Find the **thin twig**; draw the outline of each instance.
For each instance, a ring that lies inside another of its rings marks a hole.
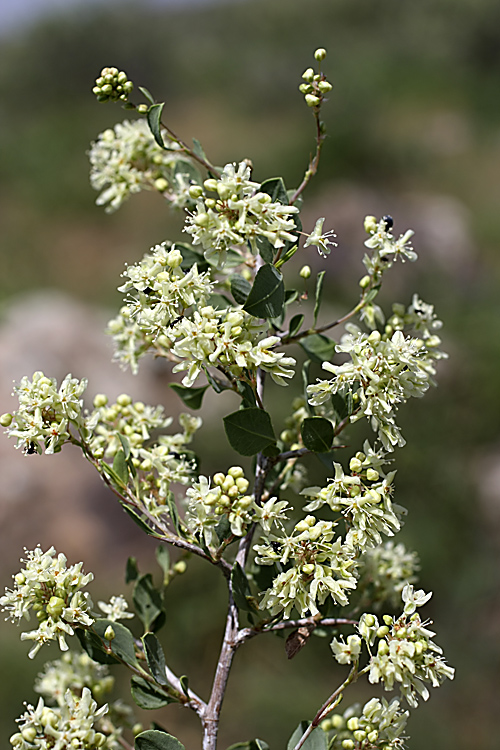
[[[323,142],[325,138],[325,134],[322,131],[322,127],[318,110],[314,112],[316,124],[316,151],[314,157],[310,159],[308,168],[300,185],[290,199],[290,206],[294,203],[306,187],[312,177],[316,174],[319,164],[320,155]]]
[[[238,641],[242,643],[262,633],[276,632],[280,630],[297,628],[302,627],[309,627],[312,629],[319,627],[335,627],[343,625],[353,625],[357,624],[357,620],[353,620],[344,618],[328,618],[318,619],[314,617],[310,617],[293,620],[286,620],[270,625],[266,624],[259,628],[245,628],[240,630],[238,634]]]

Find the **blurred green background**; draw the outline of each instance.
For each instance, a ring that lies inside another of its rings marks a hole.
[[[500,364],[500,6],[496,0],[355,0],[245,0],[170,8],[136,3],[115,3],[53,15],[0,38],[0,297],[5,311],[17,296],[41,288],[64,291],[89,304],[116,309],[120,299],[115,290],[124,261],[134,262],[152,245],[166,238],[181,239],[182,216],[168,214],[159,196],[141,194],[109,217],[93,204],[96,196],[88,186],[86,149],[99,132],[127,116],[118,107],[98,105],[91,93],[92,82],[103,65],[115,65],[166,103],[166,119],[186,139],[199,138],[215,164],[251,157],[256,180],[282,173],[289,187],[299,183],[313,145],[313,122],[296,88],[316,46],[329,49],[324,71],[335,86],[324,112],[329,134],[319,172],[307,196],[310,224],[324,214],[339,233],[339,247],[328,260],[332,306],[346,310],[357,294],[355,284],[362,273],[362,219],[366,213],[392,213],[401,232],[411,220],[420,262],[396,271],[386,298],[408,302],[414,290],[434,305],[445,324],[444,342],[451,358],[442,366],[439,389],[400,411],[407,447],[398,453],[397,499],[410,510],[401,538],[421,554],[421,586],[435,592],[428,609],[449,662],[457,668],[456,680],[440,689],[410,718],[410,750],[498,748],[500,581],[500,389],[497,371]],[[224,711],[221,746],[259,735],[274,749],[281,748],[299,720],[310,717],[341,678],[324,640],[316,639],[292,661],[287,663],[281,639],[252,640],[237,656]],[[163,637],[174,668],[189,675],[195,690],[206,690],[213,670],[215,649],[220,640],[224,593],[215,571],[199,572],[197,564],[172,585],[172,620]],[[34,701],[30,680],[42,663],[28,664],[13,628],[2,628],[0,672],[1,733],[4,746],[25,700]],[[161,721],[191,747],[198,746],[195,719],[170,706]],[[218,433],[197,448],[211,452],[202,470],[220,470],[214,445],[225,438]],[[122,550],[105,571],[116,577],[127,556]],[[142,546],[141,568],[152,566],[153,544]],[[101,580],[95,587],[105,597],[115,592]],[[91,558],[85,567],[99,574]]]

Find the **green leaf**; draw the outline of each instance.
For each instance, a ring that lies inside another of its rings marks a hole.
[[[377,285],[370,290],[364,300],[365,304],[367,304],[373,301],[377,296],[380,289],[380,285]]]
[[[170,383],[169,385],[172,390],[177,393],[187,407],[191,409],[196,410],[201,407],[204,394],[208,387],[208,385],[195,388],[190,388],[177,383]]]
[[[139,86],[138,87],[139,91],[140,91],[150,104],[153,105],[155,104],[155,101],[151,93],[145,87]]]
[[[127,584],[136,580],[139,575],[139,571],[136,558],[134,557],[129,557],[126,564],[125,581]]]
[[[96,619],[92,627],[93,631],[104,641],[105,645],[110,647],[113,654],[128,665],[138,667],[138,663],[135,654],[134,643],[134,639],[131,631],[120,623],[107,619]],[[115,638],[110,641],[104,638],[104,634],[109,625],[111,626],[115,634]]]
[[[241,404],[242,408],[255,407],[256,403],[256,399],[255,394],[249,383],[241,380],[237,380],[236,383],[237,390],[242,399]]]
[[[326,734],[320,727],[316,727],[305,741],[302,747],[302,750],[327,750],[328,744],[326,737]],[[302,721],[292,735],[287,746],[287,750],[293,750],[307,729],[310,722]]]
[[[226,515],[222,515],[220,522],[215,526],[215,531],[220,544],[227,539],[231,535],[231,530],[230,523]]]
[[[185,750],[184,746],[174,737],[164,732],[157,730],[148,730],[141,733],[135,737],[135,750]]]
[[[226,750],[269,750],[269,747],[265,741],[258,739],[248,741],[244,742],[240,742],[232,745]]]
[[[246,303],[249,294],[252,287],[249,281],[239,274],[234,274],[230,277],[231,293],[236,303],[243,305]]]
[[[333,357],[335,353],[335,342],[321,334],[310,334],[299,341],[300,345],[306,353],[313,361],[321,363],[325,361],[330,361]]]
[[[75,632],[82,647],[92,660],[100,664],[116,664],[121,662],[112,654],[107,652],[104,645],[99,637],[90,630],[76,627]]]
[[[128,483],[129,471],[124,451],[119,449],[115,455],[113,461],[113,470],[119,479],[122,486],[126,487]]]
[[[293,289],[287,289],[285,292],[285,305],[288,305],[297,300],[299,293],[297,290]]]
[[[216,393],[220,393],[231,388],[229,384],[225,382],[213,377],[208,369],[209,368],[204,368],[205,373],[208,381],[210,385]]]
[[[163,149],[165,149],[165,145],[161,133],[161,119],[164,103],[160,103],[158,104],[153,104],[149,109],[147,113],[147,119],[149,127],[158,145]]]
[[[297,314],[290,320],[288,336],[291,337],[295,336],[299,332],[301,327],[304,320],[304,314]]]
[[[251,456],[261,451],[270,444],[275,442],[275,437],[270,417],[267,412],[254,406],[253,408],[243,409],[228,415],[223,419],[226,435],[230,444],[236,451],[242,455]]]
[[[116,487],[120,491],[124,489],[123,479],[119,476],[112,466],[101,460],[100,463],[100,468],[102,469],[102,473],[107,474],[112,481],[112,482]]]
[[[193,152],[200,158],[208,162],[208,159],[201,144],[199,140],[195,138],[193,138]]]
[[[161,544],[156,547],[155,553],[156,559],[164,574],[164,586],[168,583],[169,578],[170,566],[170,555],[167,546]]]
[[[175,532],[178,536],[182,536],[182,531],[178,512],[173,493],[169,491],[166,497],[166,503],[168,508],[169,514],[173,524]]]
[[[148,573],[140,577],[136,583],[133,592],[133,600],[137,613],[144,625],[146,631],[153,630],[153,626],[163,611],[163,607],[162,598],[158,590],[154,587],[151,574]]]
[[[181,688],[184,694],[188,699],[189,697],[189,681],[187,676],[186,675],[182,675],[179,680],[180,682]]]
[[[313,327],[316,327],[317,320],[320,309],[322,296],[324,277],[326,272],[323,270],[318,274],[316,282],[315,297],[315,303],[313,315],[313,321],[314,319]]]
[[[122,446],[124,454],[125,460],[126,458],[127,462],[131,454],[130,449],[130,444],[128,438],[120,433],[118,433],[118,437]]]
[[[213,306],[217,310],[225,310],[229,307],[233,307],[231,301],[226,297],[224,295],[215,293],[209,296],[207,301],[209,305]]]
[[[280,451],[276,444],[271,444],[264,448],[262,452],[266,457],[273,458],[279,455]]]
[[[304,419],[301,426],[301,432],[303,441],[306,448],[311,451],[319,453],[325,453],[329,451],[332,445],[334,436],[334,429],[332,424],[329,420],[319,416],[315,416]]]
[[[161,685],[169,685],[165,675],[166,668],[164,653],[161,645],[157,637],[152,633],[147,633],[142,637],[142,641],[149,669],[156,682]]]
[[[343,398],[339,393],[336,393],[331,395],[331,400],[335,414],[338,418],[339,421],[341,421],[350,415],[347,399]],[[352,397],[351,399],[351,406],[352,404]]]
[[[260,192],[263,192],[271,196],[273,202],[278,202],[284,205],[288,205],[288,197],[285,185],[282,177],[266,179],[260,186]]]
[[[243,309],[250,314],[259,318],[274,318],[280,316],[283,311],[285,293],[283,279],[282,275],[279,270],[268,263],[261,267],[257,273],[253,284]]]
[[[240,564],[236,562],[233,567],[231,573],[231,580],[233,597],[236,605],[239,609],[250,612],[255,612],[256,608],[251,599],[252,596],[248,580],[244,571]]]
[[[129,516],[146,534],[150,535],[154,533],[153,531],[135,509],[131,508],[128,504],[124,502],[119,498],[119,501],[123,509]]]
[[[274,247],[267,238],[261,235],[257,235],[255,239],[259,254],[266,263],[272,263],[274,259],[275,251]]]
[[[131,694],[136,704],[141,708],[148,710],[152,710],[160,708],[170,703],[177,702],[176,700],[164,692],[148,681],[138,676],[134,675],[131,680]]]

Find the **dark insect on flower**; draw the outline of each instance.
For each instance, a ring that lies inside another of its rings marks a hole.
[[[147,295],[151,294],[154,290],[150,287],[148,286],[144,288],[143,293]]]
[[[36,453],[37,451],[36,443],[32,441],[28,441],[23,450],[24,455],[31,455]]]
[[[169,327],[172,328],[184,318],[183,314],[179,315],[179,316],[169,323]]]
[[[394,224],[394,221],[391,215],[386,215],[382,217],[382,219],[385,223],[385,227],[386,231],[388,231],[393,228]]]
[[[275,542],[271,542],[270,545],[273,551],[276,553],[280,552],[281,546],[279,542],[273,541]]]

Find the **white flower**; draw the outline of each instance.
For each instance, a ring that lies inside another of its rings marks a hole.
[[[319,254],[325,257],[330,254],[331,249],[327,245],[337,246],[337,243],[329,239],[331,237],[336,237],[335,231],[331,230],[323,233],[323,225],[326,218],[319,218],[316,222],[313,232],[308,236],[304,244],[304,248],[314,244],[317,247]]]
[[[114,621],[122,619],[130,619],[134,617],[134,613],[128,611],[128,604],[125,598],[121,595],[111,597],[109,603],[106,603],[102,601],[98,601],[98,605],[102,612],[105,614],[107,619]]]

